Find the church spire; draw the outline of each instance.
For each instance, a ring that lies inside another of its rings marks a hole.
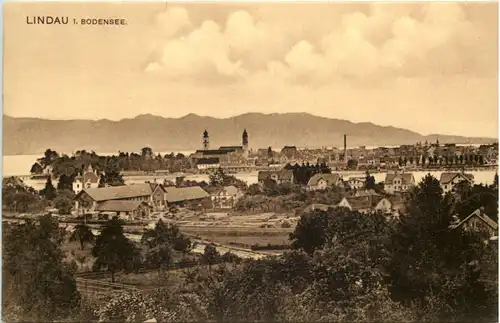
[[[207,130],[206,129],[203,133],[203,150],[208,150],[209,148],[209,135]]]

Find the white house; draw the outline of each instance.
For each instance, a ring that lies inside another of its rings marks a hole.
[[[219,158],[201,158],[197,160],[196,167],[200,173],[209,173],[214,171],[220,168],[221,164]]]
[[[307,184],[307,189],[310,190],[323,190],[330,187],[337,186],[342,186],[343,184],[342,178],[339,174],[333,173],[335,174],[316,174],[312,176],[309,180]]]
[[[347,182],[350,188],[354,190],[354,189],[359,190],[357,189],[361,189],[365,186],[365,182],[367,180],[363,177],[350,177],[348,181]]]
[[[87,169],[84,173],[82,177],[82,175],[77,176],[74,181],[72,187],[73,185],[73,191],[76,195],[84,189],[96,188],[98,187],[100,178],[90,164],[89,165]]]
[[[459,183],[463,181],[465,181],[472,185],[473,185],[474,181],[474,177],[472,174],[468,174],[461,172],[445,172],[441,174],[440,179],[440,185],[443,191],[443,193],[447,193],[453,191],[454,186]]]
[[[213,204],[215,208],[233,208],[237,201],[243,194],[239,189],[232,185],[224,187],[218,189],[211,194],[211,199]]]
[[[374,209],[377,211],[381,212],[385,214],[389,214],[392,213],[392,202],[387,198],[382,198],[377,204]]]
[[[397,173],[387,173],[385,178],[384,185],[384,190],[388,193],[392,194],[396,192],[406,192],[415,185],[415,179],[413,173],[401,173],[395,172]]]
[[[372,199],[369,197],[345,197],[339,202],[338,207],[343,207],[348,209],[352,211],[356,211],[362,213],[368,213],[372,211]]]

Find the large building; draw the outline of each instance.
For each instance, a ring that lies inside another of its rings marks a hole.
[[[166,199],[166,191],[162,185],[153,183],[146,183],[142,184],[137,184],[118,186],[114,186],[98,188],[85,188],[76,195],[75,199],[75,209],[77,214],[82,214],[101,211],[105,208],[107,212],[112,212],[109,209],[109,201],[117,201],[144,202],[151,206],[154,211],[161,211],[166,209],[167,202]],[[113,206],[120,204],[121,207],[126,204],[126,207],[131,207],[132,203],[114,203]]]
[[[242,146],[222,146],[217,149],[210,149],[210,140],[209,135],[207,130],[203,131],[202,142],[202,149],[195,152],[191,157],[193,161],[197,168],[200,161],[213,160],[217,159],[219,163],[218,164],[222,167],[226,164],[232,164],[236,163],[247,164],[246,160],[248,157],[249,152],[248,143],[249,143],[247,130],[245,128],[242,134]]]
[[[80,193],[83,189],[97,188],[99,184],[100,177],[98,175],[95,170],[94,171],[90,163],[87,169],[83,174],[76,177],[73,183],[73,192],[76,194]]]
[[[119,214],[124,212],[131,220],[138,217],[149,217],[149,210],[159,212],[168,210],[168,207],[173,205],[182,206],[201,203],[202,200],[210,197],[208,193],[200,187],[164,187],[163,185],[155,183],[145,183],[143,184],[137,184],[97,188],[85,188],[76,195],[75,199],[75,210],[78,215],[90,213],[114,212]]]

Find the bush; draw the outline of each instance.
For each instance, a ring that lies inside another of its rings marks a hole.
[[[291,226],[291,224],[287,221],[283,221],[281,225],[282,228],[290,228]]]

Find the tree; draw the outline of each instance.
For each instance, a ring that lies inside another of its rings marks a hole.
[[[43,172],[43,167],[37,162],[35,162],[32,166],[30,172],[32,174],[42,174]]]
[[[85,243],[92,243],[95,241],[95,237],[91,230],[87,225],[83,224],[77,224],[73,230],[69,240],[72,242],[77,240],[80,244],[81,248],[81,250],[84,250],[84,247]]]
[[[209,184],[212,186],[223,186],[226,179],[226,175],[227,176],[221,167],[219,167],[215,172],[209,175]]]
[[[74,179],[73,175],[69,176],[65,174],[61,174],[63,175],[60,175],[57,186],[57,190],[67,190],[71,191],[73,188],[73,183]]]
[[[31,221],[21,224],[4,225],[3,232],[3,286],[3,318],[16,315],[16,308],[20,315],[13,321],[23,321],[40,322],[66,319],[79,305],[80,298],[73,275],[68,265],[63,262],[64,255],[61,249],[61,245],[64,235],[56,220],[49,216],[44,216],[35,222]]]
[[[358,164],[357,160],[351,159],[349,159],[347,163],[348,170],[349,169],[354,169],[356,168]]]
[[[156,224],[154,229],[149,229],[145,231],[141,239],[141,243],[146,246],[146,263],[154,268],[158,268],[160,270],[160,274],[163,270],[164,266],[168,266],[172,261],[172,251],[171,238],[169,234],[169,229],[165,223],[160,219]]]
[[[52,183],[52,182],[50,175],[47,179],[45,186],[45,187],[42,192],[42,194],[47,200],[51,200],[55,198],[56,194],[56,190]]]
[[[290,240],[292,240],[292,249],[301,249],[309,254],[313,254],[315,250],[322,248],[326,242],[327,238],[326,235],[328,224],[328,220],[330,216],[328,212],[316,210],[311,213],[302,215],[293,233],[290,234]]]
[[[144,160],[147,160],[152,158],[153,154],[153,152],[151,148],[149,147],[145,147],[141,149],[141,155]]]
[[[247,195],[255,195],[262,194],[262,190],[260,185],[258,184],[251,184],[248,188],[245,193]]]
[[[175,178],[175,186],[178,187],[183,187],[183,183],[185,178],[184,176],[180,176]]]
[[[376,184],[374,176],[371,176],[368,171],[366,174],[365,183],[365,188],[368,189],[375,189],[375,186]]]
[[[449,228],[452,218],[451,200],[449,195],[443,196],[439,181],[431,175],[427,175],[411,193],[406,214],[400,217],[390,241],[390,255],[386,267],[390,282],[390,289],[393,299],[400,301],[406,305],[417,304],[419,312],[418,320],[430,320],[426,315],[433,315],[433,320],[450,321],[454,320],[467,321],[473,317],[487,319],[491,308],[487,294],[478,291],[484,289],[476,274],[471,276],[470,265],[472,260],[478,259],[483,243],[476,235],[458,230],[453,230]],[[472,295],[477,292],[477,296]]]
[[[58,209],[59,210],[61,214],[70,214],[73,207],[73,199],[76,195],[70,190],[65,190],[58,192],[57,196],[54,198],[53,203],[54,207]]]
[[[218,263],[220,259],[220,255],[216,248],[217,247],[213,244],[209,244],[205,246],[204,252],[202,258],[202,263],[212,266],[211,265]]]
[[[154,249],[153,252],[156,253],[156,249],[166,248],[165,245],[167,245],[172,249],[179,252],[186,253],[190,251],[191,247],[191,240],[186,235],[182,234],[178,226],[174,224],[165,223],[160,219],[156,224],[154,229],[150,229],[145,231],[141,239],[141,243],[145,245],[150,249]]]
[[[44,154],[44,156],[38,159],[38,161],[43,168],[44,169],[52,165],[53,162],[58,158],[59,158],[59,154],[57,152],[50,149],[47,149]]]
[[[96,241],[95,245],[92,250],[92,254],[96,259],[94,266],[94,270],[98,270],[105,269],[111,273],[112,282],[115,282],[115,273],[122,270],[131,271],[138,257],[138,251],[131,241],[124,236],[123,228],[124,222],[115,217],[106,223]]]
[[[101,175],[99,185],[99,187],[104,187],[108,185],[111,186],[121,186],[125,184],[123,178],[123,176],[120,171],[118,167],[118,165],[109,164],[104,167],[104,171]]]

